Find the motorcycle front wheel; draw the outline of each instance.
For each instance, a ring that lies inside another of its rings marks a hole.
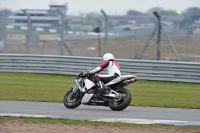
[[[63,102],[66,108],[73,109],[77,107],[81,104],[82,97],[80,91],[79,90],[74,93],[73,93],[72,89],[70,90],[66,93],[64,97]]]
[[[123,110],[128,107],[131,101],[132,97],[130,91],[125,88],[120,88],[116,90],[114,90],[118,93],[119,93],[120,96],[119,99],[114,99],[114,100],[109,102],[108,104],[110,108],[114,111],[119,111]]]

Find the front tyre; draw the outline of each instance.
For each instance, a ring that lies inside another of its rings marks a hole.
[[[77,107],[81,104],[82,97],[80,91],[79,90],[75,92],[77,93],[73,93],[72,89],[70,90],[66,93],[64,97],[63,102],[66,108],[73,109]]]
[[[114,101],[110,101],[108,104],[110,108],[114,111],[119,111],[123,110],[128,107],[131,101],[132,97],[130,91],[125,88],[120,88],[116,90],[115,91],[120,94],[120,99],[114,99]]]

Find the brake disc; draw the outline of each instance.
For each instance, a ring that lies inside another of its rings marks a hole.
[[[76,98],[73,98],[73,92],[72,92],[68,95],[67,100],[69,103],[72,103],[76,101]]]

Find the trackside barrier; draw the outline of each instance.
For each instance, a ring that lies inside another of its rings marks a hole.
[[[88,71],[86,70],[92,69],[98,66],[102,62],[102,58],[92,57],[65,56],[45,55],[40,55],[6,54],[0,54],[0,72],[25,72],[38,73],[59,74],[76,75],[83,71]],[[183,82],[200,83],[200,63],[182,62],[174,62],[142,60],[118,59],[121,69],[122,75],[129,74],[137,75],[138,79],[148,80],[167,81]]]

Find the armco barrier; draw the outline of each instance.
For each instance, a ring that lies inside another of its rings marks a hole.
[[[102,58],[92,57],[88,57],[66,56],[44,55],[33,55],[11,54],[0,54],[0,72],[23,72],[42,73],[57,74],[61,74],[76,75],[83,71],[95,68],[102,62]],[[121,69],[122,75],[128,74],[132,74],[137,75],[138,79],[150,80],[169,81],[183,82],[200,83],[200,63],[180,62],[153,61],[141,60],[118,59]]]

